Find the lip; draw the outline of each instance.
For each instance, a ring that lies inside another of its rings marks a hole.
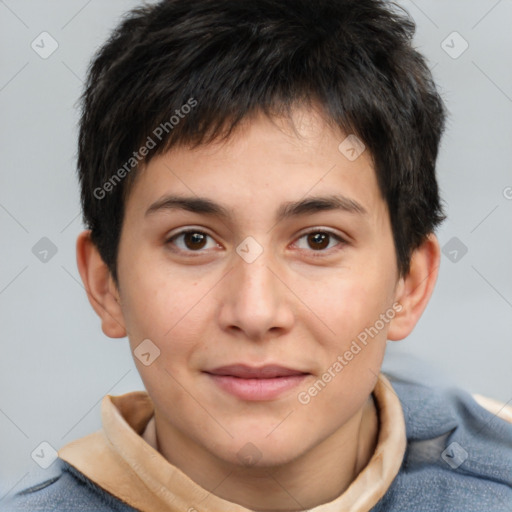
[[[297,369],[293,369],[278,365],[266,365],[259,367],[252,366],[244,364],[234,364],[216,368],[212,370],[208,370],[207,373],[215,375],[236,377],[244,379],[269,379],[279,377],[286,377],[300,375],[308,373]]]
[[[275,399],[287,391],[301,384],[306,377],[311,374],[300,370],[288,368],[278,365],[266,365],[262,367],[257,367],[241,364],[236,364],[216,368],[205,372],[214,383],[224,391],[243,400],[256,401],[262,401]]]

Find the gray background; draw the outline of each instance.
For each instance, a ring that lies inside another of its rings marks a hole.
[[[89,59],[117,22],[122,13],[140,2],[125,0],[46,0],[0,0],[0,138],[1,142],[0,203],[1,249],[0,290],[1,353],[0,364],[0,500],[26,485],[37,466],[30,454],[44,441],[57,448],[100,427],[99,404],[105,394],[119,394],[142,388],[125,339],[113,340],[103,336],[98,319],[87,300],[75,263],[75,240],[82,227],[75,171],[77,104]],[[437,289],[415,332],[405,341],[390,344],[386,366],[414,373],[441,374],[444,378],[467,389],[508,402],[512,401],[512,149],[512,58],[512,0],[417,0],[400,2],[418,23],[415,45],[426,54],[450,114],[439,160],[439,181],[449,218],[437,234],[444,249]],[[59,45],[53,54],[44,60],[30,46],[43,30],[49,32]],[[58,250],[43,263],[31,250],[45,236]],[[464,46],[463,37],[470,47],[458,57]]]

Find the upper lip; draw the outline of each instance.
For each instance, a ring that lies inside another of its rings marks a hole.
[[[236,364],[219,367],[205,372],[207,373],[222,376],[230,376],[248,379],[266,379],[297,375],[303,375],[307,373],[300,370],[288,368],[278,365],[267,365],[258,367],[242,364]]]

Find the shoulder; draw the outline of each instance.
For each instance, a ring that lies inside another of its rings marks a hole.
[[[502,418],[498,407],[491,411],[483,407],[468,393],[453,387],[435,387],[395,376],[389,376],[392,385],[402,404],[406,427],[407,447],[401,469],[377,510],[409,510],[413,503],[416,510],[510,511],[512,504],[512,423]]]
[[[34,476],[36,482],[17,493],[0,506],[1,512],[33,511],[46,512],[55,512],[72,510],[78,512],[109,512],[113,511],[120,512],[137,512],[133,508],[113,496],[101,488],[63,460],[57,459],[53,466],[51,476],[44,476],[41,471]]]

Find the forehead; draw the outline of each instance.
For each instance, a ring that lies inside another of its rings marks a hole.
[[[175,146],[165,153],[154,157],[149,164],[140,170],[127,200],[126,211],[136,208],[141,213],[170,194],[175,195],[208,197],[231,210],[241,214],[260,205],[262,212],[282,210],[282,201],[292,201],[311,196],[341,195],[348,200],[359,205],[371,215],[381,216],[386,207],[379,190],[371,156],[354,135],[346,134],[327,123],[318,110],[295,108],[290,119],[270,117],[260,113],[242,121],[227,140],[201,145],[193,149],[185,145]]]

